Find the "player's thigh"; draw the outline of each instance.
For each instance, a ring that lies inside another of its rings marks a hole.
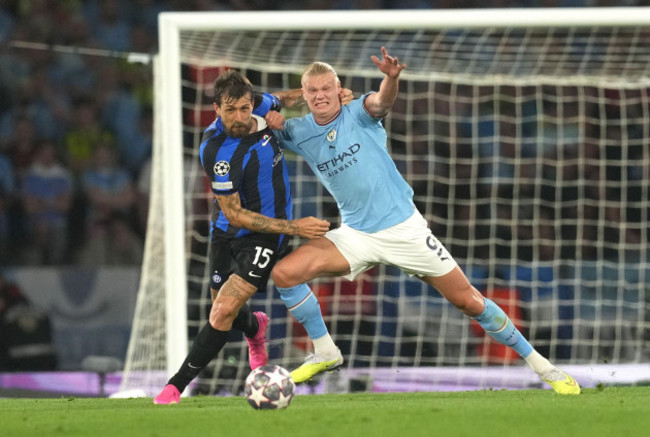
[[[425,219],[418,213],[413,215],[410,219],[400,224],[379,232],[373,235],[374,240],[373,245],[383,263],[395,265],[408,274],[419,277],[428,276],[437,277],[447,274],[458,265],[444,245],[432,234]]]
[[[240,238],[233,246],[234,250],[233,261],[233,273],[237,273],[242,278],[255,286],[259,289],[266,287],[269,278],[272,270],[280,258],[281,258],[287,253],[288,241],[286,237],[280,235],[270,234],[253,234]]]
[[[317,277],[326,276],[336,276],[348,273],[350,268],[349,264],[347,260],[330,240],[326,238],[318,238],[309,241],[299,247],[278,262],[274,270],[274,277],[286,275],[296,279],[300,282],[305,282]]]
[[[282,257],[287,251],[288,244],[287,240],[279,235],[265,234],[253,234],[239,238],[217,239],[212,241],[210,251],[210,263],[211,269],[210,284],[211,288],[218,291],[229,279],[234,273],[257,289],[265,288],[271,271],[278,259]]]
[[[232,267],[233,263],[232,256],[232,246],[233,238],[214,238],[210,243],[209,254],[210,276],[210,284],[212,299],[214,301],[219,290],[222,286],[229,278],[232,273]]]

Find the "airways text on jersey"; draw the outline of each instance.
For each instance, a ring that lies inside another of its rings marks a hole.
[[[318,170],[330,177],[342,172],[358,162],[358,158],[354,156],[360,151],[361,147],[359,143],[355,143],[343,151],[332,158],[317,165]]]

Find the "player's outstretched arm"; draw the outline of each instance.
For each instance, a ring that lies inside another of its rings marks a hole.
[[[228,220],[233,226],[245,228],[257,232],[278,234],[297,235],[304,238],[313,239],[323,236],[329,229],[330,222],[313,217],[307,217],[295,220],[278,219],[269,217],[242,207],[240,197],[238,193],[228,195],[215,195],[221,209]]]
[[[298,88],[299,89],[294,89],[273,93],[274,96],[278,98],[283,108],[288,108],[300,104],[306,103],[302,97],[302,90]]]
[[[302,95],[302,89],[293,89],[291,90],[283,91],[272,94],[279,99],[282,106],[288,108],[297,105],[306,103],[305,102]],[[345,88],[341,88],[339,95],[340,101],[342,105],[347,105],[354,100],[354,96],[352,90]]]
[[[402,70],[406,68],[406,64],[400,64],[398,58],[390,56],[385,47],[381,47],[382,59],[380,60],[375,56],[371,56],[372,60],[378,68],[385,76],[380,85],[379,91],[368,96],[364,103],[366,108],[370,114],[377,118],[384,117],[388,112],[394,103],[397,97],[398,91],[399,76]]]

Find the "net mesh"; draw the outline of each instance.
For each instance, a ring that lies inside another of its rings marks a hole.
[[[299,87],[301,68],[317,59],[336,67],[343,84],[357,94],[378,89],[381,77],[369,57],[379,54],[382,45],[409,66],[401,76],[400,95],[384,123],[389,137],[388,148],[400,171],[415,190],[415,202],[437,237],[446,245],[476,287],[501,305],[538,351],[557,363],[642,362],[648,360],[649,316],[648,220],[650,193],[650,68],[649,27],[562,27],[459,29],[308,31],[181,31],[184,156],[187,160],[185,205],[188,277],[188,324],[190,340],[206,322],[209,305],[207,254],[210,195],[197,157],[202,131],[213,119],[211,88],[215,77],[226,68],[241,69],[259,90],[270,92]],[[331,334],[342,350],[348,367],[473,366],[522,364],[512,352],[494,343],[431,288],[389,266],[378,266],[351,282],[334,278],[312,282]],[[165,343],[157,335],[165,325],[157,310],[164,302],[164,284],[148,285],[165,254],[152,248],[166,235],[161,228],[149,228],[141,292],[149,295],[139,303],[127,365],[130,373],[166,368],[164,354],[150,350]],[[303,330],[291,318],[271,286],[250,301],[254,310],[264,310],[271,316],[269,349],[271,361],[289,368],[299,364],[310,345]],[[246,343],[234,332],[225,350],[197,380],[195,393],[239,393],[248,370]],[[338,223],[336,204],[301,159],[288,153],[297,217],[312,215]],[[153,196],[151,211],[161,211],[165,196]],[[303,114],[303,108],[285,113],[287,117]],[[159,391],[160,383],[148,391]]]

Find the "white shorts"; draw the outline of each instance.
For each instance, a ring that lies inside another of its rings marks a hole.
[[[433,236],[424,217],[416,210],[410,218],[399,224],[375,233],[365,233],[351,228],[344,224],[340,227],[326,233],[326,238],[333,242],[344,257],[348,260],[351,270],[350,274],[343,276],[347,279],[352,280],[359,274],[379,264],[392,265],[397,267],[411,276],[426,276],[439,277],[449,272],[458,265],[445,247]]]

